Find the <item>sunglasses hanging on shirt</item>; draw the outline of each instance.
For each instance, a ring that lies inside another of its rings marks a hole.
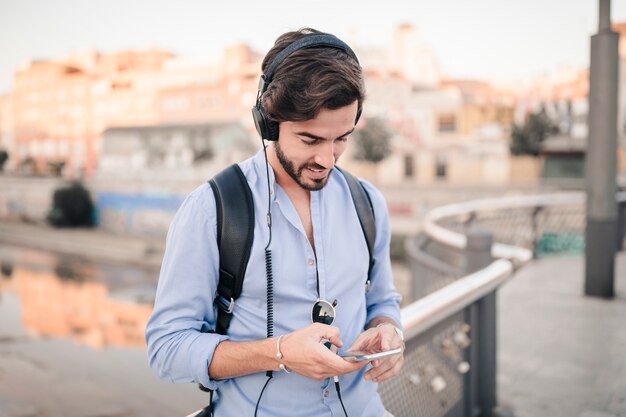
[[[335,299],[332,304],[325,300],[318,299],[313,305],[311,313],[311,321],[314,323],[319,323],[328,325],[332,324],[336,316],[336,312],[335,308],[337,304],[337,300]]]

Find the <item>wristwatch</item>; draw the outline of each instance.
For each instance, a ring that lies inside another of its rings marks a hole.
[[[403,331],[399,328],[394,326],[394,329],[396,333],[401,339],[402,342],[404,342],[404,336]]]
[[[383,325],[389,325],[393,327],[396,333],[401,339],[402,342],[404,342],[404,336],[403,331],[399,328],[393,325],[393,324],[389,322],[385,322],[380,324],[379,324],[375,327],[379,327]]]

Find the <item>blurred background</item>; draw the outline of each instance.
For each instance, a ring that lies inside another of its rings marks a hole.
[[[184,196],[228,165],[253,155],[261,146],[249,113],[255,101],[262,57],[281,33],[307,26],[335,34],[355,48],[365,72],[367,97],[362,118],[341,166],[377,185],[387,198],[392,224],[392,252],[396,284],[408,303],[410,286],[404,239],[418,231],[424,215],[433,208],[449,203],[494,196],[539,194],[584,189],[588,113],[590,37],[597,31],[597,2],[590,0],[389,1],[385,2],[306,0],[203,2],[64,0],[49,2],[0,2],[0,361],[0,416],[181,416],[203,405],[207,398],[193,386],[163,383],[148,369],[143,330],[152,307],[167,227]],[[620,180],[626,173],[625,145],[626,119],[626,2],[612,3],[613,30],[620,33],[617,167]],[[579,255],[585,247],[580,240],[568,248]]]

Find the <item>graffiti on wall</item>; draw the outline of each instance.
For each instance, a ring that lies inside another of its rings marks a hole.
[[[97,193],[97,214],[100,227],[110,231],[147,236],[162,236],[166,234],[170,223],[176,211],[184,199],[184,196],[172,195],[127,194],[108,192]]]

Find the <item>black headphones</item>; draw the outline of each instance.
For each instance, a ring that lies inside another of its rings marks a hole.
[[[278,140],[279,126],[278,122],[271,120],[266,116],[263,108],[261,99],[263,94],[267,89],[273,78],[274,73],[283,60],[297,50],[322,46],[342,50],[352,57],[358,64],[359,62],[353,50],[345,43],[333,35],[325,34],[316,34],[306,36],[295,41],[279,52],[267,67],[267,71],[260,77],[256,103],[252,109],[252,113],[256,129],[262,139],[273,141]],[[355,125],[358,121],[361,114],[360,108],[356,116]]]

